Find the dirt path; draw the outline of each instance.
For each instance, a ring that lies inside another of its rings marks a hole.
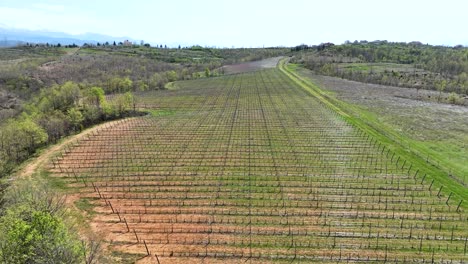
[[[80,49],[81,48],[70,48],[72,49],[67,49],[65,54],[61,56],[56,60],[46,62],[40,65],[39,68],[43,70],[52,70],[54,65],[58,63],[65,57],[73,56],[73,55],[77,54]]]
[[[16,177],[29,177],[35,172],[56,152],[60,150],[65,146],[71,142],[79,140],[88,135],[106,126],[111,125],[115,123],[121,122],[124,120],[129,120],[134,118],[125,118],[127,119],[122,119],[108,122],[97,125],[87,129],[76,135],[70,136],[66,138],[60,142],[54,145],[48,147],[40,153],[38,157],[33,159],[15,174]]]

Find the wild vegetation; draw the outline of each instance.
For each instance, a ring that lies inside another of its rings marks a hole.
[[[98,257],[99,247],[99,240],[82,240],[76,232],[77,219],[73,218],[66,208],[65,203],[65,198],[52,188],[48,182],[41,178],[33,179],[19,179],[10,187],[2,200],[3,204],[0,219],[0,263],[84,263],[88,264],[95,263]]]
[[[348,42],[342,45],[321,45],[313,47],[301,46],[294,48],[295,54],[294,62],[302,64],[306,67],[320,74],[339,77],[356,81],[411,88],[433,90],[441,92],[453,92],[452,98],[443,98],[452,103],[462,102],[457,95],[464,96],[468,95],[468,48],[462,46],[450,47],[424,45],[418,42],[406,43],[393,43],[385,41],[369,42],[365,41],[357,42]],[[440,95],[437,100],[442,101]]]
[[[67,81],[71,81],[87,85],[101,86],[108,94],[120,89],[137,91],[163,88],[165,83],[177,80],[193,79],[206,76],[206,69],[210,70],[210,75],[223,74],[215,70],[223,65],[272,57],[285,53],[286,49],[275,48],[255,49],[213,49],[196,46],[182,49],[154,48],[143,46],[128,47],[124,46],[103,45],[99,46],[88,46],[76,48],[46,47],[23,47],[0,49],[0,59],[2,63],[0,74],[0,88],[27,98],[32,94],[40,89],[56,84],[62,84]]]
[[[6,120],[0,127],[0,155],[1,159],[0,168],[0,175],[8,174],[16,165],[29,157],[35,152],[37,148],[50,143],[54,143],[61,138],[72,133],[79,132],[83,128],[104,121],[126,116],[133,113],[134,97],[130,92],[114,97],[112,101],[108,102],[105,97],[103,88],[95,87],[84,88],[77,84],[72,82],[67,82],[62,85],[55,85],[42,91],[28,103],[23,105],[23,109],[22,114],[17,117]]]

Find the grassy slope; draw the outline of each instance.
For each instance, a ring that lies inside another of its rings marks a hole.
[[[377,121],[376,117],[369,113],[355,106],[341,101],[331,96],[323,91],[316,85],[309,80],[298,75],[295,70],[295,66],[286,65],[286,58],[279,63],[279,69],[297,84],[315,96],[325,104],[341,115],[350,123],[361,129],[389,148],[398,156],[405,160],[407,164],[412,164],[413,170],[419,170],[416,176],[420,182],[423,178],[423,175],[427,174],[423,182],[430,183],[434,178],[434,183],[432,186],[432,190],[438,191],[443,185],[442,191],[447,196],[453,191],[451,199],[455,198],[464,200],[468,200],[468,193],[466,188],[449,177],[447,172],[440,167],[433,164],[427,163],[423,157],[432,154],[426,152],[427,147],[421,146],[421,143],[417,144],[411,140],[395,131],[390,127]],[[466,203],[461,206],[468,208]],[[412,172],[416,175],[416,171]]]

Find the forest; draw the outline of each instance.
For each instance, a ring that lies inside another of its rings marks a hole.
[[[348,41],[340,46],[327,43],[315,46],[300,45],[290,49],[295,52],[294,62],[302,64],[306,67],[320,74],[338,77],[363,82],[411,88],[432,90],[453,93],[451,102],[456,102],[459,96],[468,96],[468,48],[459,45],[452,47],[425,45],[419,42],[401,43],[382,41],[356,41],[352,42]]]

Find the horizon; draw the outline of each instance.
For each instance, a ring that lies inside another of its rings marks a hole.
[[[22,1],[5,0],[0,6],[1,27],[34,31],[60,32],[72,35],[93,34],[107,35],[117,38],[126,37],[138,43],[142,40],[153,45],[166,45],[170,47],[199,45],[205,47],[247,48],[254,47],[293,47],[301,44],[312,45],[327,42],[338,44],[363,40],[371,41],[384,40],[391,42],[406,42],[419,41],[424,44],[444,46],[468,45],[468,37],[460,33],[465,31],[464,10],[468,9],[468,3],[458,0],[450,0],[442,5],[435,1],[413,1],[409,3],[399,0],[385,6],[385,13],[373,1],[365,0],[354,2],[316,3],[309,1],[298,1],[293,4],[286,5],[281,1],[224,1],[206,0],[194,2],[186,1],[154,3],[138,0],[129,5],[119,1],[100,1],[96,3],[85,1],[78,3],[67,1],[48,0],[38,3],[30,0]]]

